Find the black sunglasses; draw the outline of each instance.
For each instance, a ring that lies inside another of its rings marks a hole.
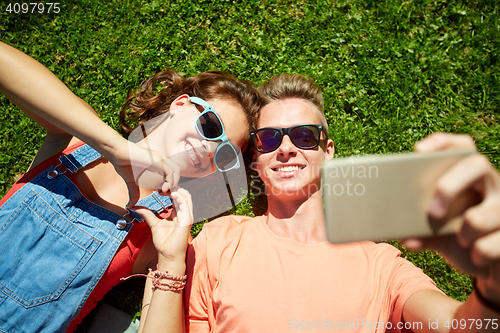
[[[322,125],[312,124],[305,124],[301,125],[298,125],[286,128],[262,128],[251,132],[250,134],[254,145],[257,150],[262,153],[266,153],[274,151],[281,145],[284,135],[288,135],[292,143],[297,147],[301,149],[314,149],[319,145],[320,139],[321,131],[326,131]]]

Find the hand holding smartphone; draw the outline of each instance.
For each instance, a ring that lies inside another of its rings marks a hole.
[[[365,240],[375,241],[429,236],[452,233],[461,227],[461,217],[449,221],[444,225],[434,225],[428,220],[427,212],[434,194],[435,185],[440,176],[461,159],[476,152],[475,150],[447,150],[430,153],[410,153],[366,156],[332,159],[324,163],[322,173],[322,193],[328,239],[333,243],[341,243]]]

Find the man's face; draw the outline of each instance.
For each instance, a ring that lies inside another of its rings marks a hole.
[[[267,153],[256,153],[256,169],[264,183],[269,197],[294,196],[303,196],[308,197],[319,190],[320,180],[320,167],[325,160],[333,157],[334,150],[332,140],[325,140],[325,133],[321,132],[321,142],[318,147],[308,150],[297,148],[291,141],[288,135],[284,135],[281,145],[274,151]],[[299,98],[290,98],[270,103],[261,109],[257,129],[266,127],[285,128],[302,124],[321,124],[320,116],[311,104]]]

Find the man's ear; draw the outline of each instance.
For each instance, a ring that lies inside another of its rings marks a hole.
[[[333,158],[335,150],[333,141],[330,139],[329,138],[326,145],[325,154],[325,160],[329,160]]]
[[[169,110],[169,111],[172,117],[173,116],[183,107],[191,103],[190,100],[190,96],[186,94],[183,94],[176,98],[171,104]]]

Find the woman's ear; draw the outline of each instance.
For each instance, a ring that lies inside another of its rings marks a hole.
[[[170,114],[173,116],[183,107],[186,105],[191,103],[190,100],[190,96],[186,94],[183,94],[176,98],[171,104],[169,110]]]

